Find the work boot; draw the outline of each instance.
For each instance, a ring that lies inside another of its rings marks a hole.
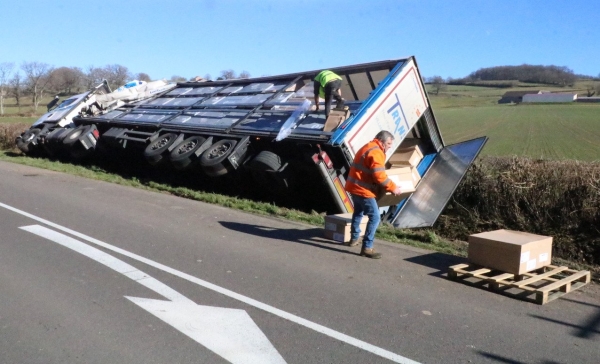
[[[363,256],[374,259],[379,259],[382,257],[381,253],[379,253],[375,252],[373,248],[362,248],[360,255]]]
[[[344,242],[344,245],[351,247],[357,246],[359,244],[359,240],[358,238],[356,239],[351,239],[350,241],[346,242]]]

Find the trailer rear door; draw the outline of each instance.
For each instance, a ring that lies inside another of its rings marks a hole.
[[[390,217],[394,227],[403,228],[428,227],[433,225],[443,210],[470,166],[473,162],[487,141],[487,136],[447,146],[440,150],[420,182],[416,191],[403,204],[396,207],[395,216]]]

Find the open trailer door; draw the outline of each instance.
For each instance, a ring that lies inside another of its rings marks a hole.
[[[395,215],[390,219],[395,227],[402,228],[429,227],[433,225],[443,210],[465,174],[487,141],[487,136],[447,146],[440,150],[420,182],[416,190],[403,204],[396,207]]]

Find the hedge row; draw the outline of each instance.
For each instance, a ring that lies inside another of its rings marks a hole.
[[[594,162],[536,160],[519,157],[487,157],[481,159],[473,165],[454,195],[443,215],[436,224],[435,231],[443,237],[465,240],[469,234],[503,228],[544,235],[553,236],[554,256],[587,264],[600,264],[600,163]]]

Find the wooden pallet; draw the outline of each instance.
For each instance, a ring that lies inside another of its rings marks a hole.
[[[554,300],[589,283],[592,276],[589,271],[576,271],[563,266],[550,265],[522,275],[518,275],[496,271],[492,269],[466,264],[460,264],[449,267],[448,278],[455,280],[461,279],[463,282],[478,286],[484,286],[493,291],[531,301],[542,305]]]

